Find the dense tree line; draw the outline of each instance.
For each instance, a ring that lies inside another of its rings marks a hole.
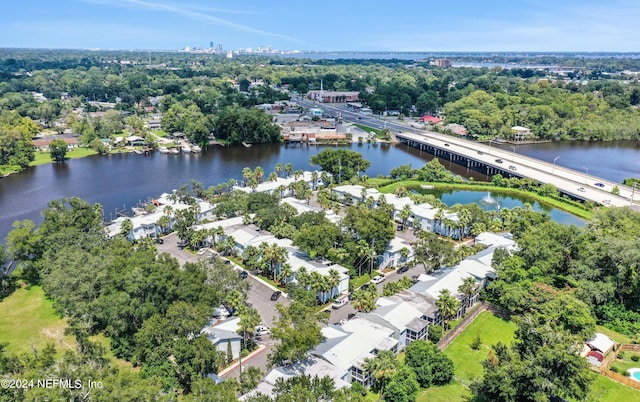
[[[174,392],[180,389],[187,393],[191,391],[193,383],[222,366],[224,357],[200,331],[210,316],[214,307],[228,303],[232,294],[244,301],[249,285],[240,280],[233,268],[219,260],[186,265],[181,270],[176,260],[165,254],[158,256],[151,238],[133,245],[122,238],[107,239],[103,231],[100,206],[88,204],[80,199],[74,198],[51,202],[43,213],[44,221],[39,227],[28,221],[17,222],[7,238],[8,246],[12,256],[22,261],[20,272],[22,279],[33,284],[41,284],[57,311],[68,319],[70,330],[79,341],[82,353],[91,348],[88,336],[102,332],[110,338],[113,353],[142,368],[141,375],[146,378],[155,378],[162,383],[165,391]]]

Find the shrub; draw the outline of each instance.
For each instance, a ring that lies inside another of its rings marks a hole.
[[[635,362],[636,362],[640,361],[640,356],[638,355],[633,355],[632,357],[631,355],[631,360]]]
[[[476,337],[471,344],[471,348],[474,350],[479,350],[481,345],[481,339],[479,334],[477,334]]]
[[[428,331],[428,338],[431,342],[436,343],[441,339],[443,334],[443,330],[441,326],[435,325],[430,325]]]

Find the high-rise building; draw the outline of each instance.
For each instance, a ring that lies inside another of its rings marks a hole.
[[[450,59],[444,58],[446,59],[436,59],[434,64],[439,67],[444,68],[450,68],[452,65],[452,63]]]
[[[213,49],[214,45],[212,40],[210,43],[210,44],[209,48],[212,49]]]

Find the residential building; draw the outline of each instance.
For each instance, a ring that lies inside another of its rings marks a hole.
[[[210,320],[202,330],[202,333],[206,335],[209,340],[215,345],[217,350],[225,354],[227,354],[230,350],[232,360],[238,359],[240,354],[241,348],[242,337],[238,332],[240,318],[235,316],[222,321],[214,319]]]
[[[520,126],[514,126],[510,128],[512,129],[511,130],[515,141],[524,141],[532,137],[533,135],[532,130],[528,128]]]

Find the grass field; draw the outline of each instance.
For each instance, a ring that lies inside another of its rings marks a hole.
[[[512,342],[515,332],[516,324],[510,321],[506,321],[487,311],[482,313],[450,344],[444,353],[454,362],[454,380],[451,384],[440,387],[432,387],[419,393],[416,401],[444,402],[455,401],[466,401],[471,394],[468,386],[475,380],[481,377],[483,373],[481,362],[486,359],[491,346],[499,341],[508,344]],[[481,343],[479,350],[473,350],[470,346],[478,335],[480,335]]]
[[[72,159],[95,155],[98,153],[92,149],[82,147],[84,148],[75,148],[67,152],[64,159]],[[52,163],[52,160],[49,152],[35,152],[35,159],[28,165],[32,166],[43,165],[43,164]]]
[[[589,400],[607,402],[632,401],[640,401],[640,391],[636,390],[605,377],[601,375],[597,375],[592,386],[589,396]]]
[[[42,349],[49,343],[53,343],[60,354],[65,350],[75,348],[75,341],[73,337],[64,335],[64,330],[67,326],[66,321],[59,317],[52,306],[52,302],[47,300],[41,287],[34,286],[30,288],[19,288],[12,294],[0,302],[0,341],[8,343],[7,352],[17,354],[32,353],[33,348]]]

